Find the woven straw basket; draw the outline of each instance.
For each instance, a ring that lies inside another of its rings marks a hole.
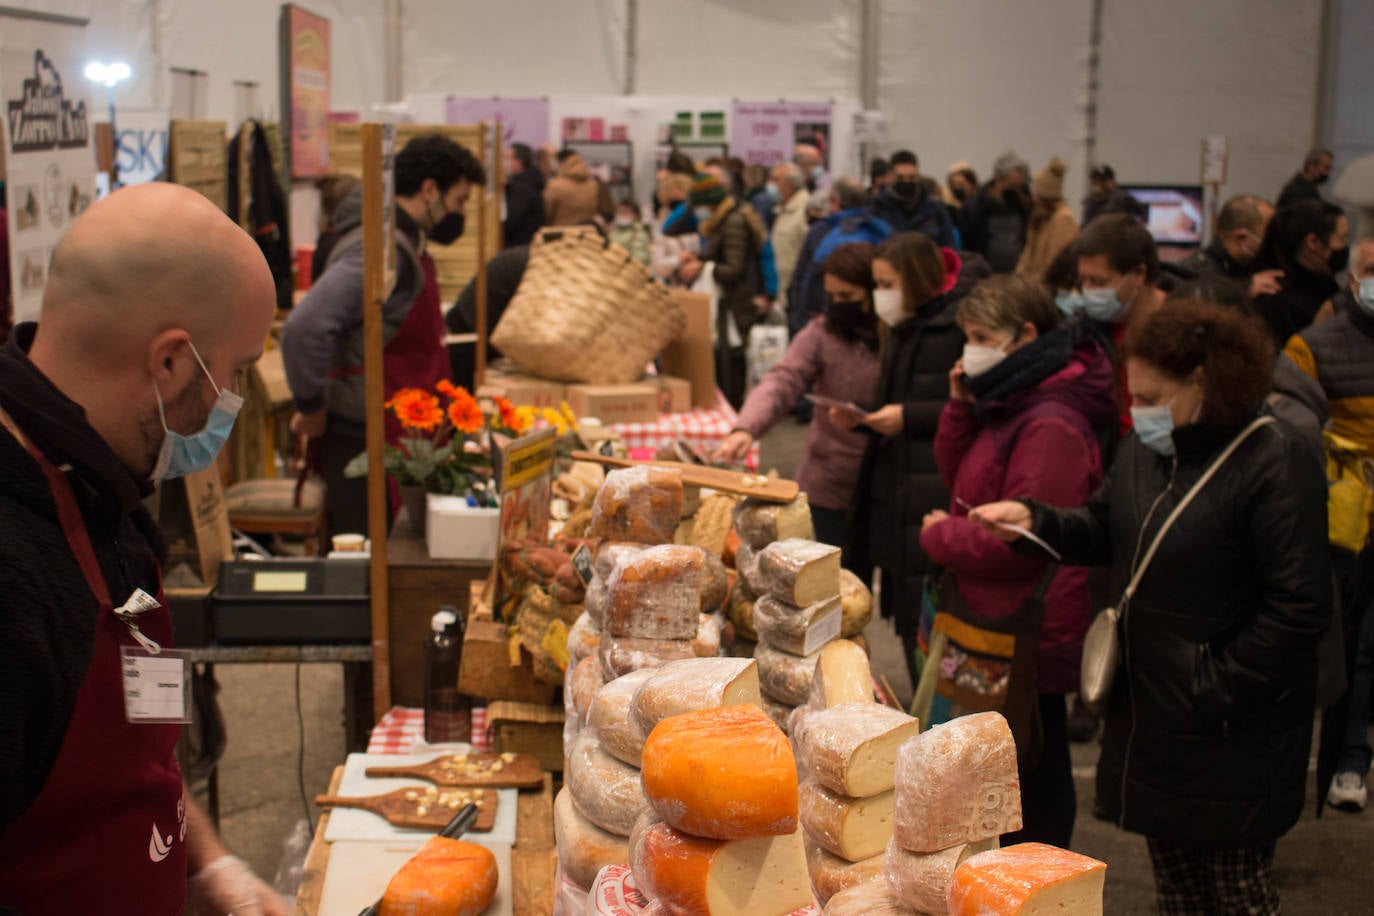
[[[531,246],[529,262],[518,290],[506,308],[491,338],[491,343],[532,375],[556,380],[600,384],[619,384],[639,380],[648,362],[685,330],[685,316],[664,285],[621,247],[607,243],[593,227],[542,229]]]

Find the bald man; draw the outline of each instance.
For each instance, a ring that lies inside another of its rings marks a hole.
[[[224,847],[184,790],[173,752],[180,725],[148,720],[142,698],[174,690],[185,666],[171,653],[172,627],[160,587],[161,537],[143,502],[156,482],[210,466],[238,414],[237,373],[253,365],[261,353],[276,302],[271,274],[255,242],[203,196],[171,184],[149,184],[116,192],[77,219],[54,251],[40,321],[18,325],[0,355],[0,640],[0,904],[22,913],[183,913],[189,884],[199,914],[285,914],[282,900]]]

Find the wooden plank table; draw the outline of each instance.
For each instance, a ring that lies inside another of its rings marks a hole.
[[[551,774],[545,773],[542,789],[518,792],[516,842],[511,851],[513,912],[522,916],[552,916],[555,889],[556,857],[552,811],[553,795]],[[293,912],[295,916],[317,916],[330,856],[330,844],[323,839],[330,815],[327,809],[320,817],[306,861]],[[329,788],[330,795],[337,793],[345,768],[335,767]]]

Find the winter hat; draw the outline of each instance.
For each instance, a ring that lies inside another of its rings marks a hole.
[[[690,202],[693,207],[702,206],[715,206],[721,203],[725,198],[726,194],[717,177],[709,173],[698,173],[693,180],[690,196]]]
[[[1057,156],[1052,158],[1046,168],[1036,175],[1032,183],[1032,190],[1036,197],[1046,200],[1058,200],[1063,198],[1063,177],[1067,168],[1067,164]]]

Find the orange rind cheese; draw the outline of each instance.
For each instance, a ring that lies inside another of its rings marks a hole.
[[[499,878],[496,858],[490,850],[475,844],[433,836],[388,882],[379,910],[380,916],[477,916],[489,906],[496,893]]]
[[[734,840],[712,840],[685,834],[662,822],[649,827],[633,852],[632,870],[643,889],[669,913],[679,916],[784,916],[813,903],[801,831],[781,836]]]
[[[947,912],[953,916],[985,916],[989,914],[1024,916],[1046,916],[1071,913],[1075,916],[1101,916],[1106,863],[1046,844],[1028,843],[982,853],[967,860],[956,869],[948,897]]]

